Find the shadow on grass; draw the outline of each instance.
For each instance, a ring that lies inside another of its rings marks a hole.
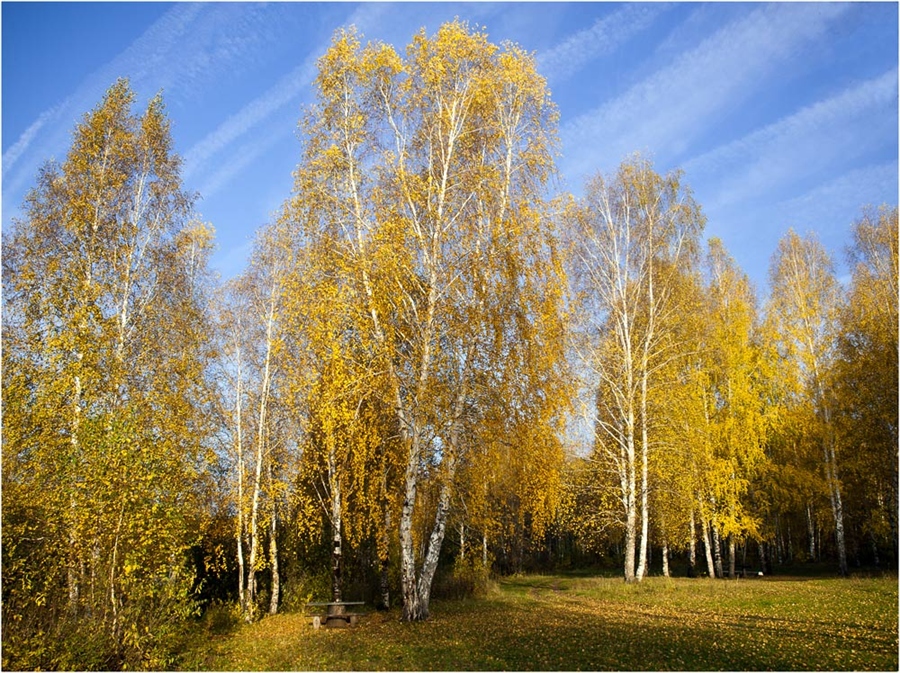
[[[504,578],[497,593],[481,600],[434,601],[430,621],[408,624],[400,622],[398,610],[366,617],[357,629],[313,631],[308,620],[299,615],[280,615],[211,639],[201,651],[204,655],[183,661],[184,667],[220,670],[786,670],[897,670],[896,584],[877,580],[858,587],[828,582],[817,585],[760,583],[771,592],[759,598],[751,587],[711,580],[650,581],[639,587],[601,578],[580,579],[565,575],[534,575]],[[859,592],[875,599],[876,617],[850,607],[819,613],[807,605],[801,613],[791,606],[814,595],[828,605],[843,600],[848,593],[856,600]]]

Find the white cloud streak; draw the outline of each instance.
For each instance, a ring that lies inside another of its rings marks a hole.
[[[8,172],[25,152],[40,130],[57,112],[57,108],[52,108],[42,113],[23,133],[14,145],[9,148],[2,156],[2,169],[4,173]]]
[[[849,171],[817,186],[804,194],[779,203],[777,208],[783,214],[785,227],[790,226],[801,231],[812,230],[835,229],[839,238],[844,239],[852,221],[860,216],[864,206],[896,205],[898,201],[898,161],[894,161],[862,167]]]
[[[686,162],[684,168],[689,176],[715,180],[717,176],[726,176],[716,191],[717,204],[725,205],[746,199],[839,164],[861,157],[881,147],[884,138],[896,124],[898,92],[898,70],[893,69],[882,75],[849,88],[832,97],[806,107],[768,126]]]
[[[248,104],[221,124],[186,153],[184,159],[184,178],[189,178],[208,164],[212,157],[226,148],[270,117],[273,114],[298,97],[308,86],[315,75],[316,57],[310,56],[299,66],[292,71],[262,95]]]
[[[630,4],[619,10],[598,19],[591,27],[576,33],[564,41],[539,55],[537,59],[540,71],[545,74],[548,80],[559,81],[567,78],[595,58],[612,53],[634,36],[649,26],[669,5],[650,3],[648,4]]]
[[[671,158],[684,151],[697,136],[705,132],[706,123],[728,106],[746,98],[761,87],[773,70],[796,54],[798,50],[821,35],[831,22],[846,11],[848,5],[827,3],[814,5],[784,3],[764,6],[718,31],[693,49],[615,99],[565,125],[561,131],[563,146],[569,151],[562,163],[570,177],[579,179],[590,170],[612,168],[626,155],[635,151],[651,150],[655,155]]]
[[[324,43],[310,50],[306,59],[269,89],[235,113],[187,151],[184,158],[183,176],[188,179],[203,173],[211,166],[216,172],[206,180],[202,195],[207,196],[219,190],[254,160],[283,137],[284,133],[265,137],[242,145],[238,151],[230,150],[240,139],[264,123],[292,102],[297,102],[315,77],[318,57],[327,48]],[[350,16],[344,25],[355,25],[362,31],[385,11],[382,6],[362,6]],[[230,151],[231,157],[226,161],[219,161],[214,167],[212,163],[215,156]]]
[[[41,163],[66,151],[69,142],[72,125],[78,122],[83,114],[96,105],[106,90],[118,77],[129,76],[133,88],[140,90],[160,88],[156,75],[183,68],[194,69],[197,75],[196,60],[203,55],[183,48],[192,41],[184,39],[185,34],[204,18],[202,13],[205,8],[203,3],[179,3],[154,23],[124,51],[110,62],[89,75],[75,91],[61,102],[42,113],[3,155],[3,202],[18,202],[25,184],[31,181]]]

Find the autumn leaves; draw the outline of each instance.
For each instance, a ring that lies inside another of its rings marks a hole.
[[[319,62],[315,103],[301,119],[302,144],[293,193],[273,222],[259,232],[247,271],[217,288],[206,268],[213,230],[193,219],[159,97],[138,117],[126,82],[118,82],[78,128],[64,165],[47,165],[26,204],[25,216],[4,239],[3,491],[4,608],[19,616],[5,633],[4,660],[24,666],[164,666],[167,651],[153,631],[191,611],[194,570],[186,556],[211,540],[215,521],[228,520],[227,556],[244,618],[279,609],[281,558],[312,547],[330,556],[332,598],[341,599],[347,555],[365,549],[381,573],[381,602],[402,599],[404,620],[427,619],[433,581],[450,530],[460,558],[489,567],[491,553],[519,559],[551,529],[605,546],[615,535],[624,538],[625,578],[639,580],[649,572],[652,547],[687,550],[703,539],[711,574],[722,574],[722,549],[777,538],[779,518],[831,506],[839,550],[844,516],[876,507],[855,530],[896,542],[896,473],[878,469],[896,456],[896,389],[879,372],[896,382],[896,210],[870,214],[858,225],[852,302],[846,303],[816,243],[791,236],[779,249],[765,321],[759,315],[752,287],[718,240],[702,248],[703,214],[679,174],[658,175],[646,159],[628,158],[615,175],[595,178],[579,202],[552,194],[557,113],[531,55],[512,45],[493,45],[485,32],[458,21],[415,37],[404,53],[341,30]],[[594,440],[589,455],[565,455],[565,429],[577,385],[575,371],[586,373]],[[60,635],[94,638],[97,659],[75,659]],[[803,482],[801,502],[783,496],[790,478]],[[886,304],[893,322],[872,317]]]

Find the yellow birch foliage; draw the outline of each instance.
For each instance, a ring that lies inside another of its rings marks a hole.
[[[4,593],[4,666],[77,667],[164,666],[168,635],[190,608],[191,579],[184,554],[200,527],[198,508],[189,504],[202,493],[207,452],[202,440],[209,435],[208,397],[202,373],[208,357],[205,296],[209,280],[206,269],[212,238],[210,227],[189,220],[191,200],[180,185],[180,159],[172,153],[168,122],[161,97],[154,97],[140,116],[130,112],[135,98],[126,81],[120,79],[75,129],[72,147],[62,165],[46,164],[27,198],[23,216],[4,237],[4,403],[4,495],[3,506]]]
[[[877,210],[867,209],[853,227],[853,244],[848,253],[853,274],[848,299],[841,314],[840,356],[836,368],[836,394],[842,446],[846,447],[845,456],[853,502],[847,505],[853,509],[863,534],[896,554],[897,544],[898,472],[898,209],[883,207]]]
[[[521,338],[524,329],[552,327],[559,309],[559,263],[554,259],[553,227],[544,196],[551,173],[556,113],[532,57],[513,45],[493,46],[483,32],[456,21],[442,26],[434,36],[417,33],[403,57],[387,44],[363,44],[355,32],[340,31],[319,63],[316,106],[301,122],[305,143],[290,214],[307,246],[321,263],[321,270],[347,298],[332,308],[341,311],[341,358],[362,362],[366,387],[391,414],[401,444],[400,507],[401,575],[407,619],[427,616],[428,593],[458,473],[474,443],[475,420],[502,397],[483,394],[489,380],[510,381],[488,356],[512,351],[506,334]],[[421,522],[428,542],[422,577],[417,580],[413,520]],[[419,486],[428,483],[436,490],[433,526],[416,505]],[[531,360],[551,380],[559,351]]]

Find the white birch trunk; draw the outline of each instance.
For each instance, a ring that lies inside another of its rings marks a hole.
[[[260,546],[258,526],[259,509],[262,481],[262,470],[266,445],[268,400],[271,381],[271,360],[273,345],[277,285],[274,279],[275,275],[273,270],[273,280],[271,285],[266,318],[266,347],[260,393],[259,413],[257,423],[257,432],[254,479],[250,521],[250,553],[247,589],[249,602],[248,619],[253,620],[257,595],[256,578],[257,561]]]
[[[459,555],[461,560],[465,560],[465,548],[466,538],[465,523],[461,521],[459,524],[460,549]]]
[[[332,582],[331,601],[336,602],[342,601],[342,500],[341,486],[338,479],[335,448],[331,447],[329,454],[328,466],[329,470],[329,482],[331,497],[332,551],[331,569],[332,573]]]
[[[244,475],[242,405],[243,391],[242,364],[242,355],[239,343],[240,335],[235,331],[234,336],[236,347],[236,399],[234,416],[237,459],[237,483],[238,487],[237,502],[237,524],[235,533],[237,553],[239,602],[242,616],[246,619],[248,607],[245,584],[246,572],[244,558],[244,541],[245,529],[244,506]]]
[[[695,514],[693,508],[691,510],[690,516],[689,547],[689,574],[692,578],[696,572],[696,529]]]
[[[669,564],[669,553],[668,546],[666,538],[663,538],[662,545],[662,561],[663,577],[670,577]]]
[[[269,608],[269,615],[277,614],[279,606],[280,596],[280,579],[278,557],[277,534],[277,500],[273,491],[271,502],[271,514],[270,545],[269,556],[272,575],[270,603]],[[269,470],[269,474],[270,484],[272,481],[272,472],[270,463]]]
[[[640,549],[636,577],[637,581],[641,581],[647,572],[647,555],[649,540],[649,471],[648,422],[647,417],[648,375],[646,355],[642,364],[641,393],[641,439],[642,443],[641,452],[641,528]]]
[[[715,577],[719,578],[723,578],[724,576],[720,537],[717,526],[712,521],[710,523],[713,545],[713,553],[715,564]]]
[[[708,577],[715,578],[715,568],[710,537],[710,527],[709,523],[701,512],[701,533],[702,531],[706,559],[707,563]]]

